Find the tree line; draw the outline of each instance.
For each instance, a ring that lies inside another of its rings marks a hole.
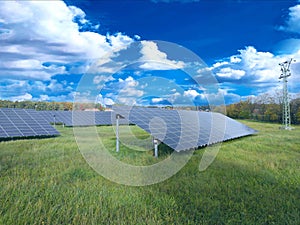
[[[241,101],[237,103],[226,106],[227,117],[228,116],[235,119],[250,119],[260,121],[279,123],[282,123],[283,109],[282,102],[270,97],[265,99],[248,99],[245,101]],[[291,124],[300,124],[300,98],[296,98],[290,102],[290,106]]]
[[[0,100],[0,108],[15,108],[30,109],[34,109],[39,111],[44,110],[62,110],[67,111],[75,109],[78,110],[95,109],[102,110],[106,109],[100,104],[88,103],[76,103],[75,105],[71,102],[44,102],[24,101],[18,101]]]
[[[272,96],[268,94],[264,94],[257,97],[249,98],[247,100],[232,104],[226,106],[226,110],[221,106],[214,107],[213,111],[224,113],[226,111],[227,116],[228,116],[234,119],[250,119],[260,121],[282,123],[283,108],[281,99],[275,96]],[[75,105],[71,102],[43,102],[23,101],[17,102],[19,101],[0,100],[0,108],[19,108],[41,110],[80,110],[93,109],[104,110],[105,108],[101,104],[87,103],[76,103]],[[291,124],[300,124],[300,97],[294,99],[290,102],[291,114]],[[201,107],[188,108],[205,111],[213,107],[203,106]]]

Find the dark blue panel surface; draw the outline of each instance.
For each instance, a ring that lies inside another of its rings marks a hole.
[[[244,136],[256,133],[256,131],[224,115],[218,113],[181,110],[170,110],[157,108],[135,107],[127,107],[124,106],[120,107],[114,107],[114,111],[127,119],[132,123],[140,127],[149,133],[155,138],[166,144],[178,152],[184,150],[192,149]]]
[[[1,108],[0,109],[0,138],[26,137],[45,136],[54,136],[59,135],[59,132],[54,128],[46,121],[41,116],[41,115],[34,110],[28,109]]]
[[[42,116],[48,123],[61,123],[65,125],[66,126],[83,126],[112,125],[116,123],[116,115],[114,112],[108,111],[54,111],[38,111]],[[128,124],[128,121],[124,119],[120,119],[119,123],[122,124]]]

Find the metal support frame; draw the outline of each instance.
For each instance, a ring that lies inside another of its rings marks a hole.
[[[157,158],[158,158],[158,147],[159,141],[158,140],[154,138],[153,140],[154,148],[154,157]]]
[[[120,115],[117,114],[116,117],[116,152],[119,152],[119,123]]]
[[[286,61],[278,64],[281,66],[281,74],[279,78],[279,79],[283,79],[283,113],[282,117],[283,129],[287,130],[291,130],[291,123],[290,108],[287,83],[288,82],[287,79],[290,75],[291,77],[290,67],[292,61],[293,61],[292,57],[289,61]]]

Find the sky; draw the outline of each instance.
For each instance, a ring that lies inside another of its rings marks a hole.
[[[137,105],[187,105],[228,104],[266,93],[275,94],[281,89],[282,83],[278,79],[281,73],[279,63],[293,58],[288,85],[291,96],[300,96],[300,1],[279,1],[209,0],[102,0],[96,1],[68,0],[66,1],[2,1],[0,5],[0,99],[19,101],[29,100],[36,101],[81,101],[100,103],[106,105],[118,104]]]

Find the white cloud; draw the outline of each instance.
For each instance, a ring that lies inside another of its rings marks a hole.
[[[214,64],[213,65],[211,69],[213,69],[226,65],[230,64],[229,63],[225,61],[221,62],[218,62]]]
[[[107,105],[113,105],[114,103],[114,101],[112,99],[108,98],[104,98],[104,104]]]
[[[119,103],[124,104],[130,106],[137,105],[137,101],[136,101],[137,99],[133,97],[122,97],[118,96],[117,101]]]
[[[184,91],[184,92],[183,96],[192,98],[193,99],[201,94],[196,91],[197,90],[189,89],[191,90]]]
[[[136,40],[140,40],[142,38],[138,35],[134,35],[134,37]]]
[[[289,8],[289,17],[287,21],[286,22],[286,26],[283,26],[279,27],[280,30],[293,32],[298,33],[300,33],[300,6],[299,4]]]
[[[134,79],[133,77],[129,76],[124,80],[120,78],[119,80],[119,84],[121,88],[118,94],[119,94],[118,100],[122,99],[123,100],[122,104],[123,103],[126,101],[123,99],[128,98],[130,99],[134,98],[138,98],[144,95],[144,91],[142,90],[140,90],[139,82],[135,80]],[[131,100],[130,100],[130,102],[134,102]]]
[[[226,67],[216,67],[213,71],[217,76],[225,78],[229,78],[234,80],[247,79],[251,79],[251,83],[260,82],[278,82],[278,78],[280,71],[280,67],[277,65],[281,62],[288,56],[276,56],[269,52],[263,52],[257,51],[253,46],[249,46],[244,49],[239,50],[240,55],[230,56],[230,62],[226,61],[227,62]]]
[[[46,91],[47,86],[45,85],[46,84],[40,81],[35,81],[33,85],[32,86],[33,89],[42,91]]]
[[[236,102],[240,100],[241,99],[240,95],[239,95],[232,93],[227,92],[230,90],[226,89],[223,89],[219,88],[218,91],[219,92],[211,93],[207,93],[205,94],[205,98],[206,98],[209,104],[209,105],[213,106],[218,105],[223,105],[227,102]]]
[[[64,90],[64,89],[63,85],[56,80],[51,80],[50,84],[46,87],[48,88],[52,91],[54,91],[58,92]]]
[[[283,62],[292,58],[296,59],[297,63],[292,63],[291,70],[292,75],[289,79],[289,91],[298,92],[300,87],[298,81],[300,77],[300,49],[293,54],[287,55],[275,55],[270,52],[264,52],[256,50],[253,46],[249,46],[244,49],[239,50],[240,54],[225,58],[224,61],[229,63],[225,66],[214,68],[213,72],[220,78],[224,78],[224,80],[220,79],[224,87],[229,87],[233,84],[242,84],[240,88],[245,88],[245,86],[249,84],[249,89],[252,93],[256,94],[268,92],[275,88],[276,89],[281,88],[282,84],[278,79],[281,73],[280,67],[278,64]],[[234,99],[238,99],[239,96],[232,93],[225,93],[226,98]],[[239,89],[234,91],[238,94],[241,89],[236,88]],[[300,48],[300,46],[294,46],[295,49]],[[231,80],[225,80],[229,78]]]
[[[73,15],[73,18],[76,17],[79,19],[82,24],[88,23],[88,20],[85,19],[86,14],[79,8],[78,8],[74,6],[69,6],[69,8],[71,11]]]
[[[132,38],[131,38],[127,36],[122,34],[122,33],[118,33],[114,35],[107,35],[107,38],[112,46],[115,48],[119,48],[117,49],[120,50],[126,48],[126,46],[127,46],[133,42]]]
[[[49,96],[49,100],[48,98],[49,101],[64,102],[73,102],[76,95],[77,97],[78,93],[74,92],[70,92],[69,94],[63,95],[53,96]],[[87,102],[94,102],[92,101],[88,101],[90,100],[86,101]],[[84,98],[83,100],[85,100]]]
[[[10,98],[10,100],[15,101],[21,101],[32,100],[32,96],[33,97],[31,94],[27,93],[23,94],[25,95],[15,96]]]
[[[133,40],[129,37],[120,33],[113,35],[103,35],[96,33],[87,31],[83,32],[79,31],[80,25],[74,21],[78,21],[82,24],[89,22],[85,19],[85,13],[80,9],[74,6],[68,6],[62,1],[3,1],[0,5],[0,17],[1,27],[0,36],[1,54],[2,56],[0,68],[6,71],[5,73],[1,72],[0,75],[8,77],[13,76],[21,78],[28,78],[40,80],[50,80],[52,76],[58,73],[65,73],[65,68],[52,66],[46,67],[42,65],[46,62],[57,62],[69,64],[74,62],[101,57],[115,51],[126,48]]]
[[[238,70],[227,67],[226,68],[222,68],[219,72],[215,73],[218,75],[216,76],[230,78],[235,79],[239,79],[241,78],[246,74],[244,70]]]
[[[37,100],[42,101],[46,101],[50,99],[48,95],[40,95],[39,99]]]
[[[244,49],[240,50],[239,49],[240,55],[240,56],[242,59],[245,66],[250,69],[254,69],[257,70],[266,68],[270,66],[270,65],[274,66],[274,63],[278,61],[278,59],[276,59],[272,53],[268,52],[258,52],[253,46],[249,46]]]
[[[9,68],[24,69],[41,69],[42,67],[41,62],[37,60],[33,59],[27,59],[25,60],[19,60],[6,62],[4,66],[4,63],[2,62],[0,62],[0,64],[3,68],[5,65],[5,67],[9,69]]]
[[[133,88],[125,88],[121,90],[120,90],[119,94],[122,96],[138,97],[139,97],[143,96],[144,92],[141,90],[140,90]]]
[[[161,102],[166,99],[162,98],[152,98],[151,102],[152,100],[152,103],[156,104]]]
[[[177,99],[181,97],[181,94],[178,92],[176,92],[174,93],[169,96],[168,97],[168,101],[172,103],[174,103]],[[175,89],[171,90],[172,91]]]
[[[95,76],[93,80],[94,85],[95,84],[98,84],[103,82],[107,82],[115,80],[112,76],[98,75],[100,76]]]
[[[169,60],[166,53],[160,51],[156,43],[151,41],[141,41],[142,47],[140,52],[142,56],[139,60],[139,61],[144,63],[140,66],[140,68],[150,70],[162,70],[179,69],[183,68],[185,65],[184,61]]]
[[[126,84],[125,85],[125,87],[135,87],[139,84],[138,81],[134,80],[134,78],[130,76],[128,77],[124,80],[120,78],[119,77],[119,82],[122,83]]]
[[[230,59],[230,63],[237,63],[241,62],[241,58],[240,58],[236,56],[231,56]]]
[[[110,98],[106,97],[102,98],[104,97],[100,94],[96,97],[96,103],[100,103],[101,105],[105,105],[105,106],[109,105],[113,105],[116,103]]]

